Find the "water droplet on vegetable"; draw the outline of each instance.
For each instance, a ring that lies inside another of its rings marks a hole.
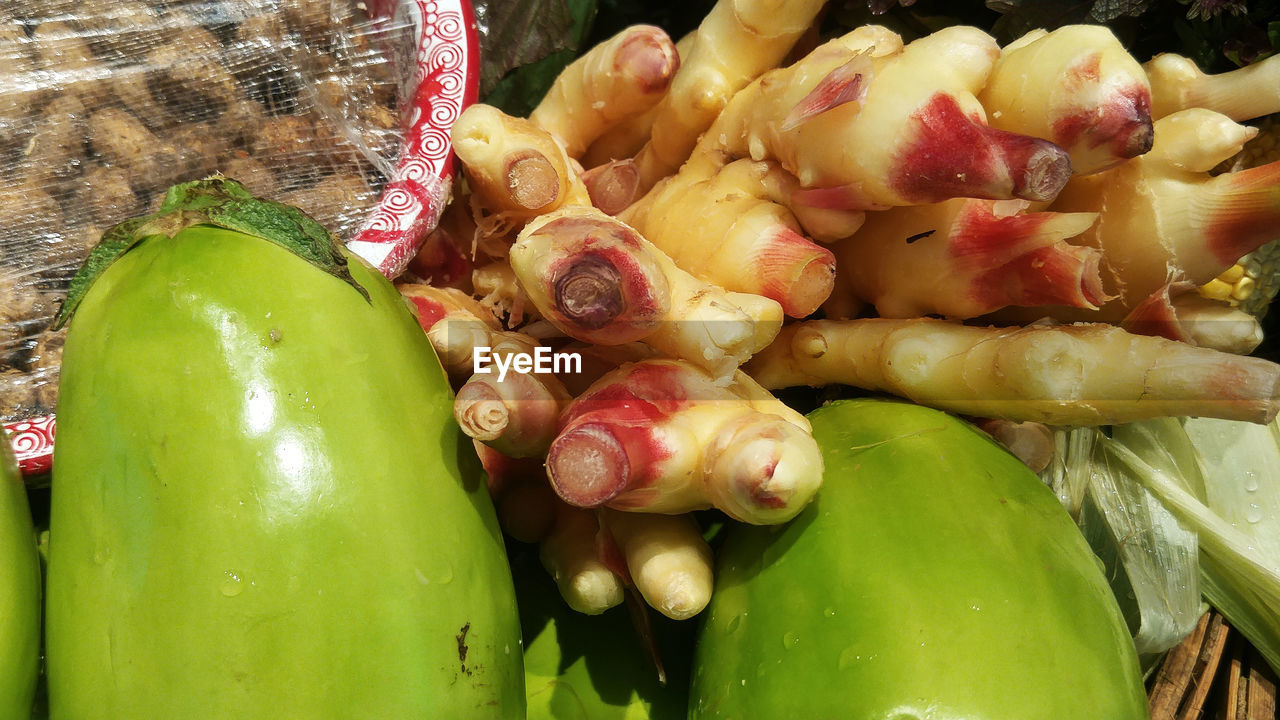
[[[437,582],[441,584],[447,584],[451,582],[454,577],[453,569],[452,565],[447,563],[441,568]]]
[[[727,629],[727,633],[733,633],[737,631],[741,623],[742,616],[734,616],[729,622]]]
[[[794,632],[787,632],[783,637],[783,647],[788,650],[796,647],[799,643],[799,638]]]
[[[233,571],[229,570],[224,572],[224,576],[220,586],[220,592],[227,597],[233,597],[239,595],[243,590],[241,577]]]
[[[850,647],[843,650],[840,655],[838,661],[838,670],[847,670],[862,659],[861,654],[857,652],[854,647]]]
[[[1245,474],[1244,483],[1243,485],[1245,490],[1249,492],[1256,492],[1259,487],[1259,482],[1256,473],[1252,471],[1247,471]]]
[[[827,607],[824,611],[824,615],[827,617],[835,617],[837,610],[833,607]]]
[[[1258,503],[1250,503],[1246,516],[1247,522],[1256,524],[1262,520],[1263,514],[1261,507]]]

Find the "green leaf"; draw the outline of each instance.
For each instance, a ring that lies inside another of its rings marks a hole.
[[[482,0],[476,4],[497,21],[481,31],[482,71],[480,94],[484,101],[516,116],[526,116],[542,98],[560,72],[586,48],[586,39],[596,12],[596,0],[519,0],[513,3],[496,0]]]
[[[908,7],[914,4],[916,0],[867,0],[867,5],[872,14],[879,15],[883,15],[895,6]]]
[[[1076,520],[1084,535],[1105,566],[1114,592],[1134,636],[1134,641],[1139,653],[1149,657],[1164,652],[1182,640],[1194,628],[1200,616],[1201,597],[1198,585],[1197,540],[1195,534],[1159,503],[1153,495],[1133,478],[1128,467],[1109,461],[1103,449],[1108,439],[1096,428],[1076,428],[1055,433],[1058,448],[1055,460],[1042,476]],[[1117,436],[1132,426],[1116,426]]]
[[[1099,445],[1090,474],[1090,498],[1102,512],[1103,520],[1117,546],[1117,553],[1131,584],[1140,616],[1140,627],[1134,638],[1139,653],[1152,654],[1167,651],[1192,632],[1202,614],[1196,534],[1161,504],[1151,491],[1142,486],[1126,466],[1107,462],[1106,452]],[[1113,440],[1129,443],[1131,448],[1144,440],[1132,436],[1134,427],[1141,433],[1142,427],[1124,425],[1113,428]],[[1176,449],[1195,453],[1188,441],[1187,448],[1160,448],[1166,453]],[[1163,419],[1174,426],[1178,431],[1177,419]],[[1168,466],[1176,469],[1177,463],[1170,456]]]
[[[1220,56],[1220,48],[1205,36],[1203,28],[1204,23],[1198,23],[1194,25],[1183,18],[1174,18],[1173,27],[1182,44],[1182,53],[1194,61],[1202,70],[1214,68]]]
[[[625,27],[639,23],[655,25],[666,30],[672,39],[677,40],[698,27],[714,5],[714,0],[676,0],[655,3],[651,0],[600,0],[596,20],[587,39],[587,45],[591,46],[612,36]]]
[[[480,36],[481,60],[480,96],[485,96],[495,87],[500,79],[512,70],[536,62],[557,52],[572,48],[574,18],[566,0],[478,0],[473,5]]]
[[[1122,17],[1135,17],[1139,16],[1148,10],[1152,4],[1152,0],[1096,0],[1089,12],[1088,18],[1092,21],[1102,23],[1107,23]]]
[[[1086,22],[1091,8],[1090,3],[1076,0],[987,0],[987,7],[1003,14],[992,27],[991,32],[1003,45],[1020,37],[1030,30],[1039,29],[1053,30],[1065,25]]]
[[[1165,419],[1128,425],[1130,432],[1099,440],[1111,461],[1121,466],[1199,537],[1202,588],[1207,599],[1264,655],[1275,670],[1280,666],[1280,421],[1265,425],[1205,418]]]
[[[484,99],[485,103],[495,106],[510,115],[520,117],[528,116],[545,95],[561,71],[576,58],[576,53],[570,50],[562,50],[531,64],[518,68],[502,79]]]

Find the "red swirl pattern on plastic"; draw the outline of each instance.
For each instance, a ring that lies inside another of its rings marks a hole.
[[[4,428],[8,434],[20,471],[25,475],[36,475],[49,472],[52,467],[52,455],[56,430],[56,422],[53,414],[25,420],[5,423]]]
[[[449,130],[463,108],[475,101],[478,90],[478,37],[470,0],[379,0],[370,6],[376,15],[405,12],[420,28],[415,71],[416,89],[407,113],[407,130],[401,155],[379,202],[360,230],[347,243],[348,248],[392,279],[399,275],[437,224],[449,196],[454,168]]]

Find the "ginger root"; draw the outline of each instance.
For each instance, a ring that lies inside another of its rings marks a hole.
[[[806,420],[738,371],[727,386],[691,364],[677,360],[654,359],[627,364],[604,376],[570,404],[562,416],[560,429],[547,454],[547,473],[556,492],[569,503],[582,507],[606,506],[623,510],[670,513],[715,507],[739,521],[755,524],[776,524],[794,517],[815,494],[822,481],[822,460]]]
[[[662,29],[648,25],[634,25],[592,48],[564,69],[529,117],[530,121],[550,134],[563,146],[570,157],[578,158],[583,155],[589,145],[610,128],[655,106],[662,100],[680,63],[675,45]]]
[[[521,224],[534,216],[554,210],[567,203],[589,203],[588,195],[566,153],[553,136],[529,120],[510,116],[491,106],[474,103],[463,112],[452,127],[453,147],[464,167],[473,193],[480,198],[486,208],[518,229]]]
[[[456,393],[454,405],[454,417],[465,434],[509,456],[516,457],[539,457],[545,454],[554,436],[557,418],[570,400],[569,392],[555,375],[522,368],[519,364],[521,358],[533,358],[539,346],[536,340],[522,333],[509,331],[503,333],[484,352],[484,357],[476,356],[472,375]]]
[[[1027,212],[1027,202],[956,199],[937,204],[893,208],[869,214],[860,231],[832,246],[838,259],[837,282],[860,300],[873,304],[880,316],[898,318],[934,314],[954,318],[972,318],[1012,305],[1025,306],[1062,305],[1095,309],[1107,299],[1099,269],[1101,252],[1095,248],[1070,244],[1066,240],[1085,232],[1098,216],[1094,213]]]
[[[1062,149],[1045,140],[995,129],[984,123],[985,113],[974,94],[983,86],[1000,52],[993,38],[972,27],[947,27],[904,46],[897,35],[877,26],[863,26],[816,49],[794,65],[767,73],[735,96],[694,152],[722,150],[735,157],[778,160],[806,189],[821,193],[828,206],[855,211],[942,201],[954,197],[1043,200],[1052,199],[1070,176],[1070,159]]]
[[[1280,56],[1273,56],[1238,69],[1214,75],[1205,74],[1191,59],[1172,53],[1160,53],[1143,65],[1151,84],[1153,117],[1160,118],[1181,110],[1192,108],[1202,108],[1221,113],[1238,122],[1253,119],[1280,112],[1280,95],[1275,91],[1280,84]]]
[[[590,343],[617,344],[640,340],[673,357],[683,358],[721,377],[727,376],[757,350],[767,344],[781,325],[782,311],[778,303],[757,295],[730,292],[696,279],[630,227],[590,206],[572,206],[535,218],[521,232],[509,255],[512,269],[541,316],[572,338]]]
[[[416,314],[419,324],[427,334],[446,372],[455,379],[469,377],[473,370],[475,348],[490,347],[501,340],[503,331],[496,317],[482,303],[466,293],[453,288],[445,288],[417,283],[398,283],[396,287]]]
[[[1011,328],[965,326],[953,322],[920,318],[901,320],[879,318],[847,321],[806,321],[786,326],[771,346],[755,356],[744,369],[767,388],[838,383],[896,395],[957,414],[1059,425],[1106,425],[1164,416],[1202,416],[1267,423],[1280,411],[1280,365],[1259,358],[1243,357],[1160,338],[1133,334],[1108,324],[1039,325]]]
[[[1208,170],[1239,151],[1240,146],[1256,132],[1209,110],[1193,109],[1166,116],[1155,123],[1155,142],[1150,152],[1107,171],[1073,179],[1049,207],[1056,212],[1098,212],[1098,221],[1079,236],[1077,243],[1100,248],[1104,273],[1112,275],[1115,297],[1095,311],[1056,309],[1050,314],[1060,320],[1117,322],[1170,282],[1185,280],[1197,285],[1208,283],[1245,255],[1276,237],[1275,227],[1280,223],[1280,161],[1236,172],[1209,175]]]
[[[574,507],[562,502],[556,504],[552,530],[540,543],[540,559],[557,584],[562,596],[570,607],[578,612],[589,615],[599,614],[623,602],[626,590],[621,577],[601,558],[597,548],[600,528],[595,511]]]
[[[619,216],[671,257],[676,264],[698,278],[732,291],[760,295],[778,302],[789,317],[804,317],[814,312],[832,291],[837,263],[831,252],[806,238],[796,217],[783,206],[797,188],[794,178],[776,164],[741,159],[720,167],[705,165],[706,155],[699,155],[674,176],[666,179]]]
[[[702,537],[696,522],[688,515],[666,515],[651,513],[631,513],[603,510],[600,523],[611,535],[624,558],[630,578],[647,603],[665,616],[675,620],[689,619],[702,611],[709,603],[713,587],[713,562],[711,549]]]
[[[676,171],[689,156],[700,136],[709,128],[732,97],[761,74],[777,65],[814,21],[824,4],[821,0],[718,0],[693,35],[687,52],[681,52],[681,65],[654,116],[649,140],[635,158],[640,171],[641,187],[647,189],[660,179]]]
[[[1051,32],[1032,31],[1003,49],[979,98],[987,112],[991,127],[1047,139],[1068,151],[1074,174],[1086,174],[1103,170],[1149,151],[1152,143],[1151,89],[1143,69],[1107,27],[1096,25],[1067,25]]]

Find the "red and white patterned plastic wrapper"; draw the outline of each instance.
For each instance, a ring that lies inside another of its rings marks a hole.
[[[402,0],[396,4],[385,0],[372,6],[375,15],[389,11],[409,18],[420,38],[414,71],[414,92],[408,109],[407,131],[403,150],[378,205],[359,232],[346,245],[390,278],[398,276],[417,252],[427,234],[434,229],[447,202],[454,170],[449,130],[463,108],[476,99],[478,75],[478,37],[470,4],[465,0]]]
[[[20,469],[24,475],[39,475],[49,472],[52,467],[52,454],[56,430],[56,417],[52,415],[45,415],[28,420],[5,423],[5,430],[9,433],[12,448]]]
[[[11,0],[0,4],[0,416],[24,473],[48,472],[56,430],[54,415],[62,335],[47,330],[72,276],[105,228],[153,209],[170,185],[219,173],[243,182],[253,193],[303,208],[344,240],[353,251],[394,278],[434,227],[448,198],[453,174],[449,128],[464,106],[476,98],[478,42],[469,0],[50,0]]]

